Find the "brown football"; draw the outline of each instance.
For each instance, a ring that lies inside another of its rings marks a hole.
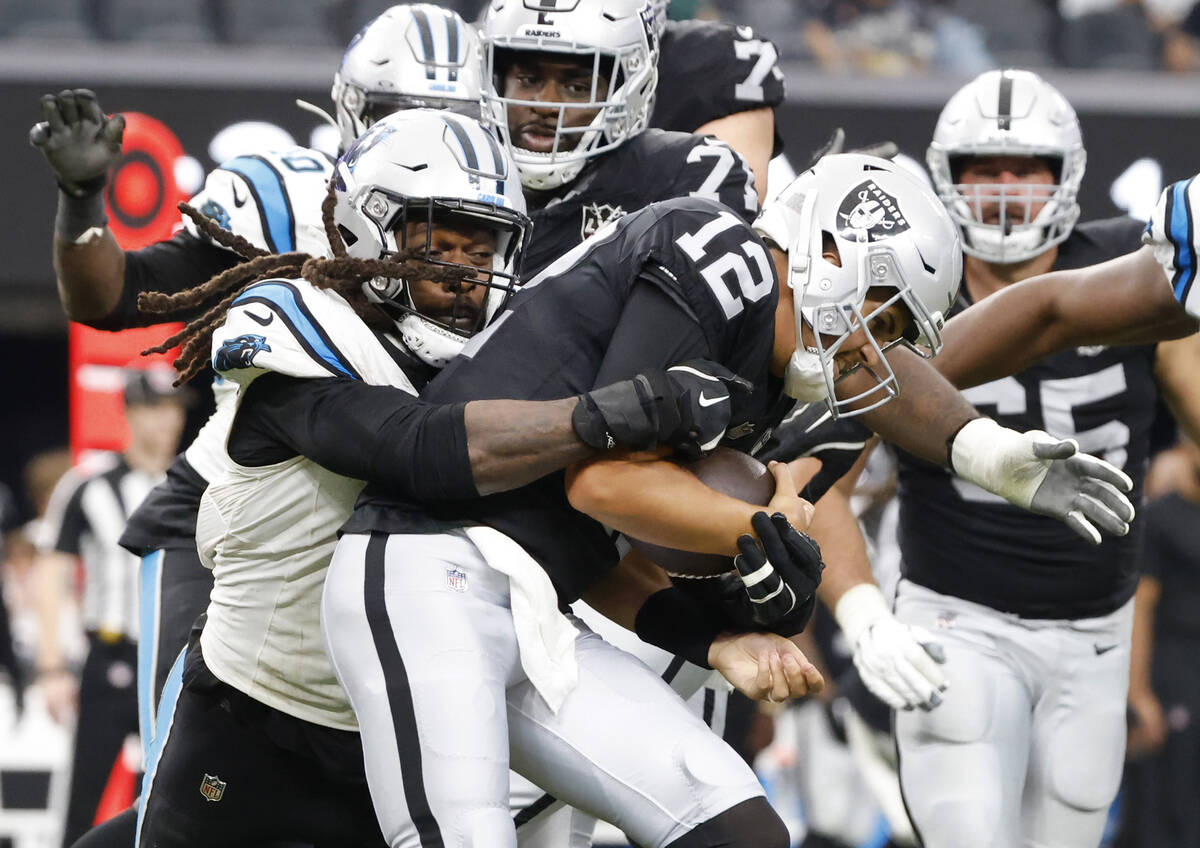
[[[703,458],[685,466],[710,488],[747,502],[765,506],[775,493],[775,481],[765,465],[747,454],[722,446]],[[733,568],[731,557],[672,549],[630,538],[631,546],[668,571],[676,574],[709,575],[726,572]]]

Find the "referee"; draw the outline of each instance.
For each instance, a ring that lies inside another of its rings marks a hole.
[[[131,370],[126,373],[124,399],[131,440],[124,452],[92,459],[64,477],[52,497],[39,542],[39,611],[41,635],[37,659],[38,680],[53,718],[64,724],[78,712],[69,800],[62,844],[69,845],[91,827],[110,772],[127,735],[139,732],[135,682],[138,629],[138,558],[117,545],[128,516],[163,476],[176,452],[185,417],[183,395],[171,387],[173,372],[166,368],[152,370]],[[74,584],[77,563],[82,565],[81,619],[89,651],[78,675],[68,660],[60,630],[67,592]]]

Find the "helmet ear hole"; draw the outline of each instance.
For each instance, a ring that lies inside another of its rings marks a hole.
[[[829,230],[822,230],[822,256],[832,264],[838,267],[842,267],[841,255],[834,236]]]

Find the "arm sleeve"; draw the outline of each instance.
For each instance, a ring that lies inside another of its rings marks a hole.
[[[676,294],[649,278],[640,278],[635,284],[625,304],[593,387],[599,387],[630,378],[647,369],[667,366],[689,359],[709,356],[709,347],[704,334],[695,316]]]
[[[51,549],[58,552],[78,556],[81,552],[81,538],[88,529],[88,522],[82,506],[82,496],[87,487],[85,482],[77,487],[65,505],[52,542]]]
[[[466,404],[436,405],[423,403],[407,392],[390,387],[374,386],[346,378],[301,379],[271,372],[253,381],[246,389],[233,424],[228,444],[231,459],[246,466],[263,466],[301,454],[334,473],[379,484],[395,494],[420,500],[473,498],[478,496],[470,463],[463,410]]]
[[[114,331],[135,327],[143,327],[168,321],[189,320],[200,314],[200,309],[188,309],[166,314],[140,313],[137,307],[137,297],[141,292],[156,291],[174,294],[205,282],[212,277],[242,261],[236,254],[185,232],[180,232],[170,239],[125,254],[125,275],[120,300],[108,316],[91,324],[96,329]]]

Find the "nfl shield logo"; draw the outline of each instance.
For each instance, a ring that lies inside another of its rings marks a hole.
[[[456,567],[453,567],[446,570],[446,579],[448,587],[457,592],[461,593],[466,591],[468,587],[467,575],[466,572]]]
[[[583,206],[582,215],[581,237],[585,240],[606,224],[623,217],[627,214],[620,205],[594,203]]]
[[[213,775],[205,774],[200,788],[200,792],[205,799],[212,802],[220,801],[222,797],[227,784],[218,777]]]

